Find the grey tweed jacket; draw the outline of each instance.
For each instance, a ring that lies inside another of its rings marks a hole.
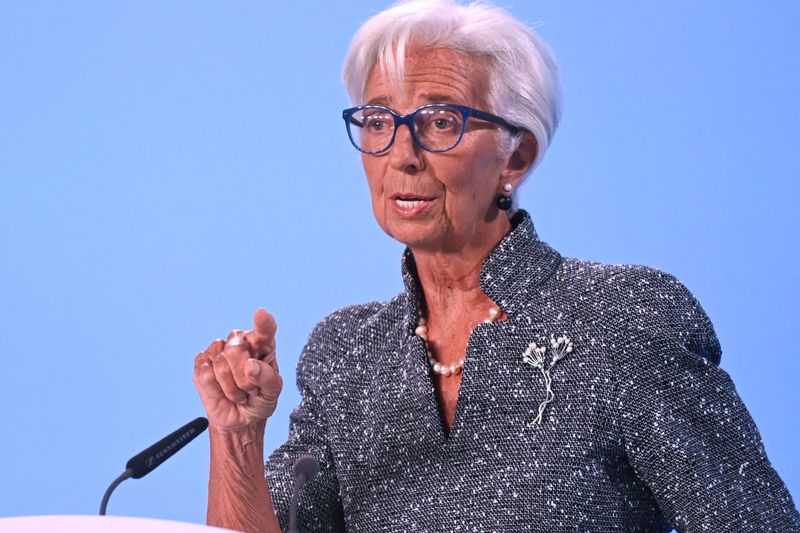
[[[721,351],[711,323],[696,299],[674,276],[643,266],[603,264],[563,257],[538,237],[528,214],[520,210],[513,219],[514,227],[485,261],[480,274],[481,287],[507,314],[507,320],[477,326],[470,336],[454,422],[448,435],[443,428],[424,346],[414,333],[421,297],[412,254],[407,250],[402,264],[406,290],[390,301],[353,306],[332,313],[315,328],[297,365],[297,380],[303,400],[292,414],[289,440],[272,453],[265,467],[266,480],[280,521],[286,527],[294,460],[302,454],[313,453],[321,463],[320,475],[305,487],[301,500],[300,523],[303,531],[408,531],[667,532],[673,527],[682,532],[800,532],[800,517],[785,486],[769,462],[758,431],[727,373],[719,367]],[[574,349],[552,365],[551,337],[568,336]],[[537,367],[522,360],[531,343],[545,348],[543,365]],[[549,381],[553,397],[536,423]]]

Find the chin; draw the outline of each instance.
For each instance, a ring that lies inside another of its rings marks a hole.
[[[385,220],[381,227],[389,236],[411,248],[422,247],[441,240],[441,225],[432,220],[404,220],[393,219],[390,214],[390,220]]]

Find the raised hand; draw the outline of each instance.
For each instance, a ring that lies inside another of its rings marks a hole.
[[[206,350],[196,356],[194,368],[194,382],[206,410],[210,425],[218,429],[229,430],[244,429],[254,425],[263,425],[268,417],[274,412],[282,386],[282,379],[278,370],[275,349],[276,322],[273,316],[262,309],[258,309],[253,316],[254,328],[248,331],[235,330],[230,333],[225,341],[219,339],[212,342]]]

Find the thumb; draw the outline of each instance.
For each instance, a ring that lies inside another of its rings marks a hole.
[[[282,387],[282,379],[276,368],[265,362],[254,359],[249,359],[247,365],[248,377],[252,385],[256,387],[263,397],[267,399],[277,399]]]

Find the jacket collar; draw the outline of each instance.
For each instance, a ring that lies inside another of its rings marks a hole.
[[[553,274],[561,261],[561,255],[544,241],[540,240],[528,212],[520,209],[511,218],[512,230],[505,236],[485,259],[480,272],[480,285],[484,292],[507,313],[510,317],[524,310],[531,301],[530,295]],[[409,316],[412,330],[418,322],[421,291],[413,255],[410,249],[406,247],[402,261],[402,272],[406,291]]]

